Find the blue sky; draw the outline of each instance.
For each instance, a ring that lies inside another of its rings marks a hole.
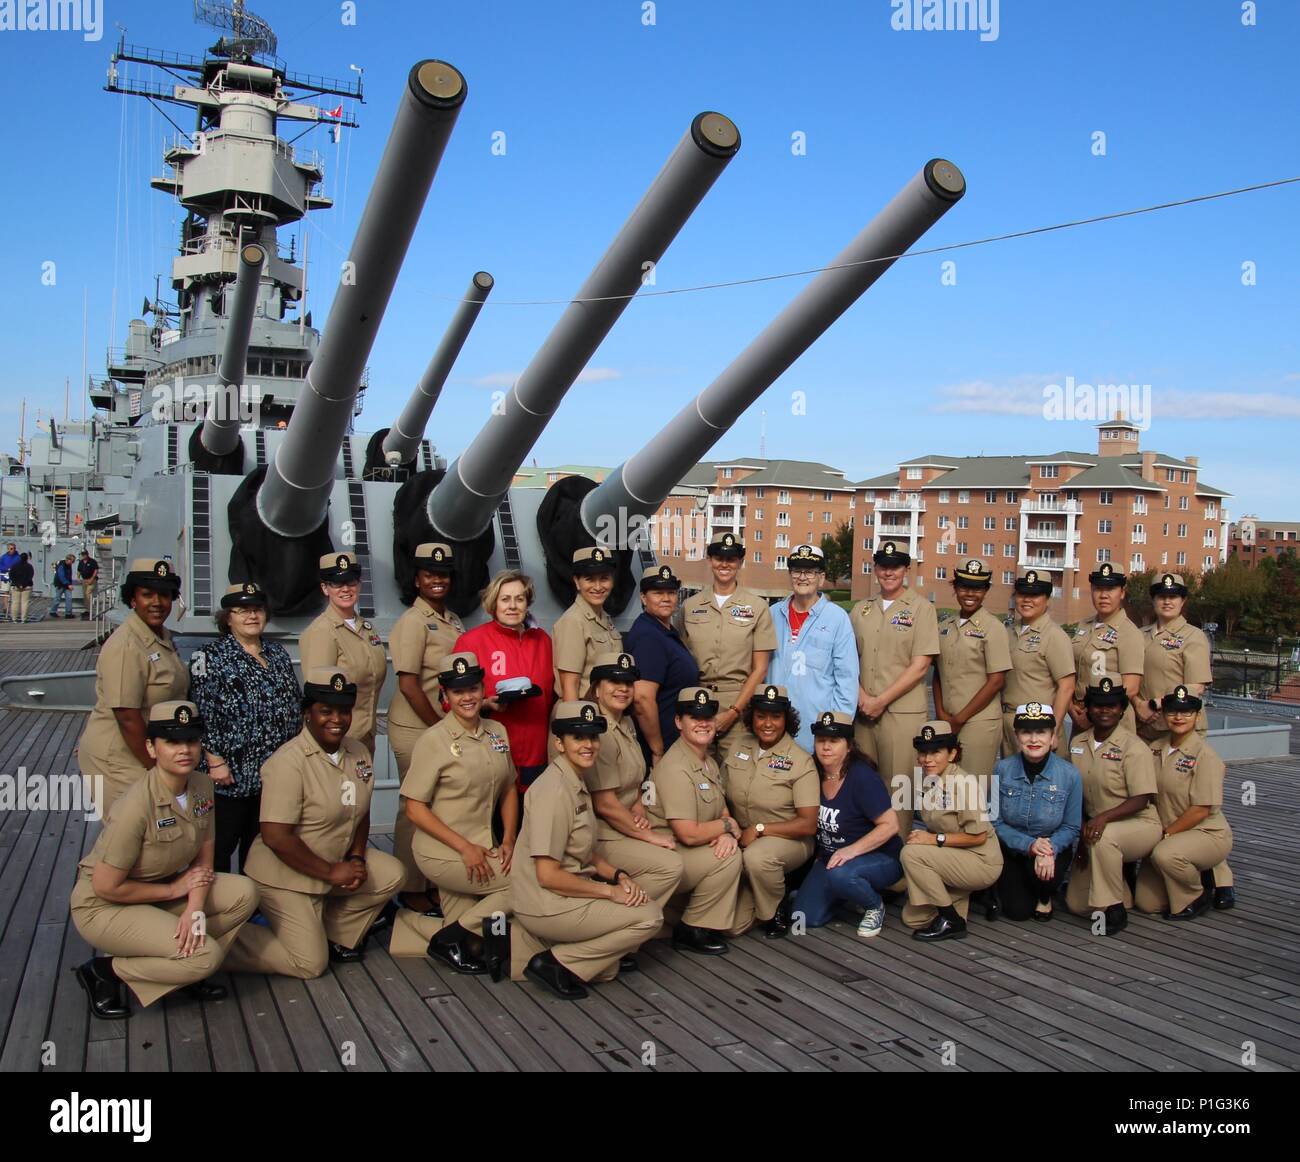
[[[337,148],[317,129],[302,142],[326,151],[332,210],[312,215],[311,262],[335,269],[345,256],[410,63],[439,55],[462,69],[470,91],[372,355],[364,430],[389,424],[414,384],[474,269],[489,269],[498,282],[432,419],[429,435],[453,457],[481,425],[496,390],[524,368],[562,309],[505,303],[573,295],[698,111],[715,107],[739,124],[744,145],[657,268],[657,290],[804,269],[827,262],[931,156],[947,156],[965,171],[969,193],[919,244],[941,245],[1300,174],[1300,97],[1293,82],[1300,4],[1260,0],[1255,27],[1243,26],[1239,1],[1000,0],[995,41],[967,31],[895,32],[889,0],[826,0],[801,6],[773,0],[660,0],[647,27],[639,0],[484,0],[471,4],[357,1],[355,25],[345,25],[339,3],[256,0],[292,69],[347,78],[350,64],[364,66],[367,99]],[[861,479],[925,451],[962,455],[1095,449],[1094,427],[1041,417],[1043,386],[1061,382],[1149,384],[1153,417],[1142,446],[1200,458],[1204,480],[1232,492],[1231,513],[1297,519],[1300,467],[1287,453],[1300,433],[1300,351],[1297,344],[1300,184],[1130,219],[897,263],[720,441],[713,456],[757,455],[762,409],[767,411],[767,455],[824,460]],[[147,188],[171,126],[146,102],[101,91],[117,23],[134,43],[199,53],[216,35],[193,22],[191,4],[105,0],[103,40],[86,43],[78,33],[0,32],[0,143],[11,179],[0,185],[0,313],[7,355],[0,401],[0,447],[13,450],[19,398],[61,414],[64,378],[80,379],[83,289],[88,289],[91,372],[170,261],[180,215],[172,200]],[[618,463],[723,368],[805,283],[796,279],[633,301],[533,451],[538,463]],[[942,259],[956,260],[956,285],[941,285]],[[41,263],[54,261],[57,285],[41,286]],[[806,392],[807,415],[791,415],[793,391]],[[1242,263],[1255,262],[1256,286],[1242,286]],[[323,293],[310,303],[318,324],[328,315]],[[505,156],[492,154],[493,133],[505,133]],[[806,154],[792,152],[792,134],[806,135]],[[109,335],[115,281],[118,325]],[[189,110],[169,110],[189,130]]]

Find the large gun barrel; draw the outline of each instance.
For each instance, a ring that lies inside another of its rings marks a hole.
[[[225,333],[216,393],[209,406],[201,431],[201,441],[204,450],[211,455],[221,457],[231,454],[239,443],[239,391],[245,375],[248,348],[257,299],[259,283],[266,256],[264,249],[254,242],[240,248],[232,305]]]
[[[338,454],[349,423],[362,374],[423,206],[468,87],[457,69],[442,61],[426,59],[413,67],[338,287],[318,351],[285,436],[257,496],[257,512],[267,529],[283,536],[303,536],[316,530],[325,518]]]
[[[476,273],[445,334],[401,414],[383,440],[382,450],[386,459],[396,458],[400,465],[415,459],[428,420],[449,374],[494,284],[492,274],[481,271]]]
[[[585,497],[581,506],[582,524],[590,535],[612,548],[628,548],[610,534],[636,527],[628,518],[651,516],[673,488],[760,395],[965,193],[965,180],[957,166],[937,158],[926,165],[816,278],[755,338],[725,370],[639,451]]]
[[[739,148],[741,136],[733,123],[720,113],[708,112],[697,115],[679,145],[523,373],[481,431],[429,496],[427,515],[433,527],[442,535],[457,541],[468,540],[484,532],[521,463],[567,392],[678,232]]]

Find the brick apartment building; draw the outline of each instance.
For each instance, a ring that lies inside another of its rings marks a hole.
[[[1230,526],[1228,545],[1228,555],[1239,559],[1252,568],[1260,561],[1271,556],[1275,557],[1288,549],[1300,553],[1300,523],[1292,522],[1266,521],[1253,515],[1246,515]]]
[[[1223,501],[1229,494],[1200,481],[1197,457],[1181,459],[1156,451],[1141,451],[1139,428],[1121,417],[1099,425],[1097,453],[1061,452],[1038,456],[922,456],[900,463],[896,471],[858,483],[852,591],[855,600],[874,593],[871,554],[878,543],[891,539],[906,547],[913,559],[908,585],[943,606],[952,606],[951,579],[955,564],[967,558],[981,558],[990,566],[994,581],[986,607],[999,613],[1010,608],[1013,579],[1020,568],[1035,567],[1050,574],[1054,583],[1052,614],[1060,622],[1075,622],[1091,613],[1087,574],[1107,559],[1127,572],[1164,568],[1183,573],[1200,573],[1226,559],[1227,519]]]

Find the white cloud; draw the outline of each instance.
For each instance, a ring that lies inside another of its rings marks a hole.
[[[522,373],[521,371],[500,371],[467,380],[472,386],[490,388],[509,388],[514,384]],[[589,367],[580,372],[575,382],[580,384],[605,382],[622,378],[623,373],[617,369],[606,367]]]

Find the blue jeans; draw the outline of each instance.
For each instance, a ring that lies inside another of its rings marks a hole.
[[[56,590],[55,600],[53,604],[51,612],[57,611],[58,604],[62,600],[64,607],[64,612],[65,616],[70,618],[73,616],[72,595],[72,590],[70,587]]]
[[[871,851],[830,870],[820,854],[814,861],[797,893],[793,911],[803,913],[806,926],[823,927],[832,917],[835,904],[843,900],[864,910],[882,907],[879,892],[901,879],[903,874],[900,861],[894,856],[878,851]]]

